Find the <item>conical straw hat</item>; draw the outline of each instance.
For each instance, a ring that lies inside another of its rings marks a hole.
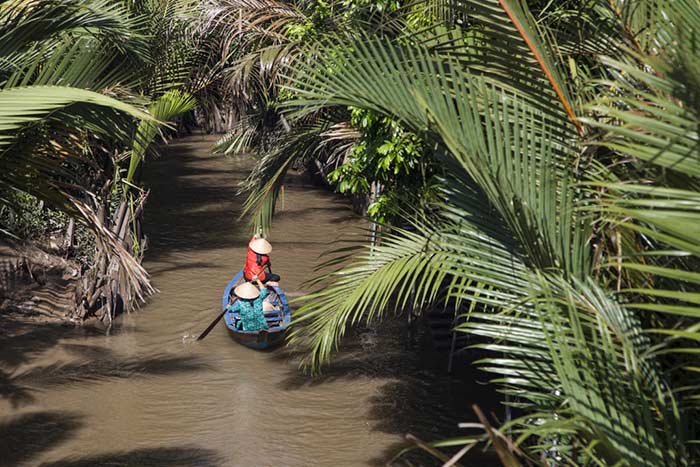
[[[263,302],[263,311],[267,312],[276,310],[273,304],[268,302]]]
[[[243,299],[253,299],[258,298],[260,292],[256,286],[249,282],[244,282],[236,287],[234,290],[235,295]]]
[[[249,245],[252,250],[256,253],[265,255],[269,254],[272,250],[272,246],[268,241],[263,238],[258,238],[251,241]]]

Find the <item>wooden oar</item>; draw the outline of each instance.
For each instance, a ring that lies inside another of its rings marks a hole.
[[[227,311],[228,313],[228,307],[224,309],[224,310],[221,314],[217,316],[213,322],[203,331],[197,339],[197,341],[204,339],[221,319],[224,316]],[[234,304],[238,299],[238,297],[236,297],[229,305],[229,306]]]

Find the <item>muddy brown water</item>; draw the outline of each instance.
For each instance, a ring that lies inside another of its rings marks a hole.
[[[232,343],[221,323],[202,343],[193,340],[219,311],[222,289],[242,264],[250,230],[237,219],[242,201],[236,186],[250,170],[250,161],[225,159],[208,154],[213,138],[196,136],[171,144],[160,159],[148,163],[146,170],[151,193],[146,224],[151,239],[146,264],[159,291],[140,311],[119,318],[110,329],[87,327],[77,329],[56,325],[24,327],[0,338],[0,467],[39,465],[55,467],[120,466],[347,466],[384,465],[398,452],[409,432],[428,440],[460,434],[456,424],[469,418],[470,405],[483,397],[483,387],[469,378],[448,377],[444,370],[446,355],[432,353],[423,332],[410,333],[398,319],[350,334],[333,363],[320,377],[311,378],[298,370],[298,359],[287,351],[257,352]],[[282,287],[291,295],[303,293],[302,283],[312,277],[320,256],[337,240],[353,233],[361,235],[362,221],[352,214],[346,202],[320,189],[309,186],[299,177],[290,177],[272,235],[274,270],[282,276]],[[430,466],[430,458],[421,457],[414,462]]]

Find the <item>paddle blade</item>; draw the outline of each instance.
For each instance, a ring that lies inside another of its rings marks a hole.
[[[228,310],[225,310],[217,316],[214,321],[212,321],[208,327],[203,331],[197,339],[197,341],[199,341],[205,338],[221,319],[227,311]]]

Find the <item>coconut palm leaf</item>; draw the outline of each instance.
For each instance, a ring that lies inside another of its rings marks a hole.
[[[672,41],[675,20],[679,18],[678,12],[693,13],[694,7],[698,8],[696,2],[681,0],[680,2],[670,1],[636,2],[629,3],[619,0],[608,0],[609,7],[617,16],[628,32],[632,35],[640,51],[649,52],[655,47],[663,47]],[[673,22],[668,20],[674,18]]]
[[[43,47],[36,56],[34,60],[26,59],[22,67],[17,66],[2,87],[6,88],[33,85],[54,85],[67,86],[96,91],[102,90],[117,83],[129,84],[128,71],[113,67],[114,53],[110,53],[104,45],[91,38],[82,38],[78,39],[66,38],[59,43],[51,43]]]
[[[63,173],[67,181],[75,179],[61,167],[61,159],[47,158],[43,154],[23,151],[16,147],[17,131],[29,124],[36,124],[45,121],[49,118],[66,122],[73,122],[73,117],[80,114],[80,121],[85,127],[100,128],[106,120],[112,122],[110,126],[112,130],[117,128],[116,112],[120,112],[135,118],[139,118],[149,122],[155,122],[152,116],[130,105],[110,97],[87,90],[58,86],[30,86],[0,90],[0,159],[3,165],[3,172],[0,178],[0,185],[7,190],[22,190],[34,195],[51,204],[83,219],[99,234],[105,229],[87,204],[79,202],[63,185],[55,183],[57,175]],[[139,291],[146,282],[139,281],[145,273],[132,258],[127,258],[117,253],[119,259],[127,269],[125,270],[131,279],[140,279],[134,283]],[[119,248],[109,236],[101,239],[109,251],[120,252]]]
[[[139,70],[139,75],[147,80],[140,84],[144,94],[158,97],[170,90],[176,90],[186,85],[191,92],[198,86],[190,87],[190,79],[195,74],[196,63],[209,55],[200,48],[200,38],[191,31],[200,20],[201,10],[197,1],[193,0],[148,0],[134,5],[134,12],[144,19],[144,28],[150,35],[150,44],[149,59],[144,70]]]
[[[337,113],[328,113],[313,116],[294,123],[289,132],[285,132],[283,137],[276,140],[276,147],[264,153],[242,187],[241,191],[248,194],[241,216],[250,218],[255,232],[259,231],[267,234],[271,226],[277,199],[288,171],[293,166],[303,164],[310,160],[319,160],[325,157],[335,157],[336,146],[342,146],[342,140],[337,139],[332,143],[325,140],[325,135],[337,122],[337,118],[343,118]]]
[[[120,294],[125,303],[142,299],[154,290],[138,260],[125,250],[106,222],[103,206],[99,206],[94,195],[78,184],[81,172],[97,170],[86,141],[126,141],[137,121],[157,122],[150,114],[134,105],[144,103],[132,97],[122,100],[126,93],[118,86],[135,82],[127,73],[133,69],[132,62],[147,58],[144,38],[141,34],[142,17],[130,13],[122,2],[100,1],[10,1],[0,3],[0,108],[0,158],[3,168],[0,183],[4,191],[23,190],[85,222],[94,232],[99,251],[104,252],[111,271],[121,282],[113,287],[111,293]],[[80,164],[86,169],[73,171]],[[119,69],[113,65],[121,59]],[[105,53],[109,42],[110,54]]]
[[[572,286],[551,277],[541,284],[536,296],[542,295],[543,299],[533,297],[534,312],[516,314],[517,324],[510,321],[497,322],[492,315],[480,315],[461,326],[462,330],[498,339],[492,350],[505,350],[516,359],[489,358],[482,362],[489,370],[504,376],[499,380],[511,388],[510,392],[545,410],[548,404],[557,415],[535,419],[528,417],[515,421],[521,442],[533,435],[542,436],[542,427],[565,418],[571,419],[574,430],[580,436],[597,440],[596,456],[611,464],[622,461],[635,465],[685,465],[684,451],[689,434],[678,418],[678,406],[656,361],[649,357],[650,339],[642,333],[640,323],[633,313],[606,297],[606,293],[591,282]],[[550,395],[549,401],[537,394],[543,387]],[[532,333],[514,332],[515,329],[534,329]],[[511,347],[518,348],[517,354],[511,351]],[[489,349],[491,344],[481,346]]]
[[[130,157],[129,166],[126,177],[126,183],[132,182],[136,171],[145,157],[147,148],[151,145],[158,133],[159,126],[159,122],[167,122],[180,115],[195,108],[196,102],[193,97],[188,94],[175,90],[171,90],[162,95],[150,105],[148,109],[153,119],[141,121],[136,131],[136,135]]]
[[[646,161],[650,163],[695,176],[700,176],[700,165],[697,148],[697,134],[695,130],[697,118],[692,109],[668,94],[657,94],[644,90],[640,90],[638,85],[627,80],[606,83],[619,89],[626,96],[614,99],[618,105],[610,106],[609,101],[592,104],[591,110],[610,119],[595,122],[589,119],[590,124],[608,131],[608,137],[601,143],[614,150]],[[644,84],[653,84],[654,89],[665,92],[675,89],[683,90],[686,83],[669,78],[663,78],[610,60],[610,65]]]
[[[682,0],[678,2],[662,2],[625,7],[623,15],[633,21],[645,17],[651,30],[645,33],[645,37],[654,37],[656,31],[657,49],[649,54],[639,53],[630,54],[633,61],[622,62],[610,59],[604,61],[614,74],[612,79],[602,82],[600,87],[611,89],[590,105],[592,112],[602,118],[588,120],[589,124],[603,129],[607,134],[601,143],[614,150],[644,161],[697,177],[700,173],[697,127],[699,102],[697,77],[700,70],[700,58],[696,55],[700,40],[695,33],[700,25],[700,15],[695,0]]]
[[[539,104],[545,98],[519,95],[509,84],[505,86],[491,78],[462,71],[457,64],[444,61],[419,48],[404,50],[391,44],[370,41],[356,44],[347,52],[330,47],[329,59],[324,70],[302,65],[298,67],[309,80],[298,81],[294,89],[300,97],[293,103],[303,106],[304,111],[332,104],[350,104],[381,112],[387,112],[415,131],[437,137],[487,195],[492,206],[498,210],[511,229],[523,238],[523,248],[529,248],[531,260],[547,264],[560,263],[574,254],[572,265],[581,273],[589,262],[574,245],[581,245],[586,237],[581,222],[574,222],[577,228],[572,230],[566,216],[576,217],[569,192],[572,188],[565,169],[579,157],[572,151],[571,140],[576,137],[575,131],[566,132],[566,114],[560,111],[552,115],[541,111]],[[558,229],[563,229],[566,241],[557,245],[548,244],[559,237]],[[519,204],[517,213],[512,212],[514,199]],[[553,95],[546,105],[552,106]],[[523,179],[523,170],[530,175]],[[343,68],[342,74],[334,71]],[[565,219],[561,224],[555,219]]]
[[[442,222],[426,221],[414,224],[415,232],[399,229],[384,236],[380,245],[374,247],[360,246],[342,252],[326,266],[346,265],[338,270],[322,276],[315,283],[321,288],[304,298],[304,305],[298,310],[291,341],[308,346],[310,354],[308,363],[315,368],[329,359],[332,351],[338,344],[347,326],[364,322],[368,323],[387,312],[400,309],[407,304],[410,290],[414,290],[412,307],[420,307],[433,303],[447,293],[456,296],[460,293],[486,305],[515,303],[527,293],[528,282],[521,277],[526,271],[523,256],[517,254],[517,243],[502,231],[503,222],[477,191],[471,196],[462,196],[461,210],[452,207]]]
[[[106,0],[87,1],[83,0],[9,0],[0,4],[0,57],[7,57],[26,50],[36,43],[57,37],[59,33],[73,32],[91,35],[97,34],[107,38],[117,50],[144,53],[144,38],[135,32],[139,29],[142,18],[131,16],[123,4]]]
[[[529,11],[523,8],[521,3],[511,0],[497,0],[502,9],[508,16],[512,25],[515,27],[530,51],[532,56],[538,63],[569,117],[578,130],[582,132],[582,127],[578,121],[571,103],[571,98],[567,92],[566,85],[553,59],[549,55],[553,49],[545,46],[542,42],[543,37]]]
[[[246,100],[260,92],[267,93],[273,92],[274,85],[279,83],[279,72],[299,55],[299,50],[294,41],[289,39],[286,34],[287,28],[303,25],[309,20],[303,11],[292,4],[267,0],[260,1],[238,0],[212,0],[204,7],[205,15],[202,24],[206,31],[215,30],[221,41],[218,48],[223,52],[220,60],[227,65],[221,73],[226,77],[223,83],[228,91],[233,91],[242,99]],[[230,58],[235,52],[237,59],[231,63]]]
[[[0,147],[8,145],[13,139],[12,133],[30,122],[36,122],[46,118],[58,111],[74,104],[81,104],[102,107],[120,111],[137,118],[149,121],[155,121],[150,115],[130,105],[104,95],[91,91],[81,89],[59,86],[32,86],[0,90]]]
[[[681,279],[697,285],[697,193],[688,188],[670,190],[618,182],[621,175],[654,173],[625,166],[623,170],[595,161],[579,139],[577,127],[593,120],[574,119],[564,103],[578,101],[564,94],[563,74],[554,75],[558,57],[544,39],[535,46],[527,42],[543,39],[536,28],[525,30],[523,17],[481,1],[473,17],[487,40],[441,42],[403,43],[372,39],[351,41],[348,48],[335,47],[336,37],[313,49],[323,57],[321,63],[295,63],[289,91],[297,96],[289,105],[300,116],[334,105],[353,105],[394,117],[413,130],[434,140],[444,153],[441,160],[459,176],[449,180],[439,222],[421,222],[419,214],[406,217],[412,231],[395,230],[379,246],[359,254],[343,254],[328,266],[347,265],[318,279],[319,288],[299,310],[291,341],[308,347],[311,366],[326,362],[348,325],[371,321],[406,303],[409,289],[416,288],[416,304],[428,304],[445,297],[478,304],[459,329],[492,340],[481,347],[499,354],[481,363],[529,414],[512,425],[522,444],[583,465],[688,465],[697,455],[698,424],[690,421],[697,410],[695,379],[689,380],[688,393],[672,388],[682,372],[694,368],[689,340],[696,342],[697,291],[666,279]],[[628,67],[626,86],[634,86],[636,97],[665,99],[651,105],[665,120],[655,125],[652,112],[644,121],[624,105],[650,112],[640,98],[620,106],[625,114],[601,127],[624,144],[647,137],[647,127],[665,137],[680,135],[691,140],[692,105],[685,120],[663,106],[686,88],[649,72],[635,72],[633,53],[610,69]],[[627,276],[596,267],[596,254]],[[489,73],[479,73],[483,57],[496,58]],[[618,250],[612,253],[601,246],[610,238]],[[638,125],[630,130],[618,124],[625,119]],[[644,328],[664,337],[651,339]],[[657,165],[678,164],[678,158]],[[615,292],[627,284],[623,297]]]

